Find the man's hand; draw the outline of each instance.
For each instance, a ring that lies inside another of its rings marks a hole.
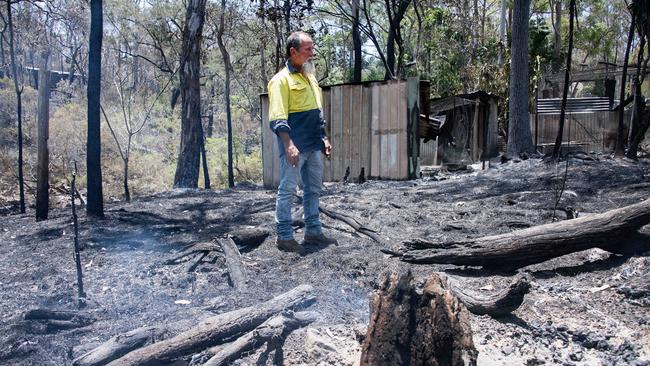
[[[299,151],[295,145],[291,144],[287,146],[286,145],[285,150],[286,156],[289,163],[290,164],[294,167],[298,166],[299,160]]]
[[[331,154],[332,146],[328,138],[325,137],[324,139],[323,137],[324,147],[323,153],[329,158]]]

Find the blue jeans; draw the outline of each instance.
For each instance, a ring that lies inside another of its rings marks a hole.
[[[293,239],[292,219],[291,211],[293,196],[296,192],[299,173],[302,180],[304,193],[303,200],[305,231],[305,235],[317,235],[322,234],[322,226],[319,219],[319,197],[322,185],[323,164],[320,151],[316,150],[308,153],[300,153],[298,166],[294,167],[289,164],[284,153],[280,158],[280,162],[281,178],[277,194],[275,219],[278,239],[283,240],[288,240]]]

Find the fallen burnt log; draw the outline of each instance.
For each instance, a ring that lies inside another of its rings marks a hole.
[[[154,327],[142,327],[126,333],[118,335],[110,339],[96,348],[74,360],[72,364],[75,366],[97,366],[104,365],[111,361],[115,360],[133,350],[139,348],[148,343],[152,342],[162,333],[161,329]]]
[[[511,270],[538,263],[567,254],[596,247],[610,252],[619,253],[631,250],[630,246],[650,248],[647,244],[634,240],[638,235],[637,231],[650,222],[650,199],[640,203],[594,215],[533,227],[504,234],[484,237],[465,241],[441,243],[431,243],[419,239],[417,243],[405,242],[406,246],[428,246],[428,249],[410,250],[402,253],[401,259],[406,262],[428,264],[433,263],[478,266],[494,269]]]
[[[426,281],[421,292],[416,289],[412,282],[412,277],[410,273],[400,275],[396,274],[385,275],[380,288],[373,296],[371,302],[371,314],[367,333],[362,346],[361,365],[476,365],[477,352],[473,344],[468,312],[436,273]]]
[[[316,300],[312,294],[313,288],[308,285],[301,285],[264,303],[211,317],[205,320],[198,325],[172,338],[149,345],[131,352],[109,364],[114,366],[137,365],[157,365],[166,363],[175,358],[182,357],[215,345],[229,341],[255,328],[272,316],[282,311],[306,306]]]
[[[25,312],[23,316],[27,330],[32,333],[51,333],[63,330],[78,328],[87,326],[93,323],[96,319],[91,315],[84,312],[61,310],[39,309],[32,309]]]
[[[466,289],[458,280],[451,277],[446,277],[447,283],[462,304],[472,313],[478,315],[489,315],[493,317],[502,317],[508,315],[522,304],[525,295],[529,290],[531,286],[529,280],[526,276],[517,276],[510,284],[507,288],[492,294],[483,294],[476,291]]]
[[[233,361],[240,358],[243,354],[254,350],[267,343],[269,348],[275,348],[277,352],[281,352],[281,346],[288,335],[296,329],[306,326],[316,320],[317,316],[315,312],[302,312],[296,313],[288,312],[284,312],[269,319],[256,328],[252,331],[232,342],[218,352],[205,363],[204,366],[217,366],[228,365]]]
[[[234,241],[230,238],[225,238],[223,239],[217,239],[223,250],[231,284],[235,289],[240,290],[244,289],[246,286],[246,272],[243,266],[241,255]]]

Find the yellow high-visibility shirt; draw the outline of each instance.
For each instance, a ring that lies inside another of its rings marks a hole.
[[[323,149],[324,123],[322,116],[322,92],[315,77],[311,74],[306,78],[292,66],[288,61],[286,66],[271,79],[268,84],[269,106],[269,119],[270,127],[275,133],[282,132],[287,132],[300,152],[308,152]],[[280,155],[283,155],[284,149],[280,143]]]

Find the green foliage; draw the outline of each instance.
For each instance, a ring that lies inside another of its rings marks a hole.
[[[246,143],[240,138],[233,138],[233,168],[236,182],[260,182],[262,179],[262,163],[261,148],[258,146],[246,151]],[[215,138],[208,138],[206,142],[206,152],[211,181],[215,188],[220,187],[227,187],[228,180],[227,173],[227,137],[217,137]]]

